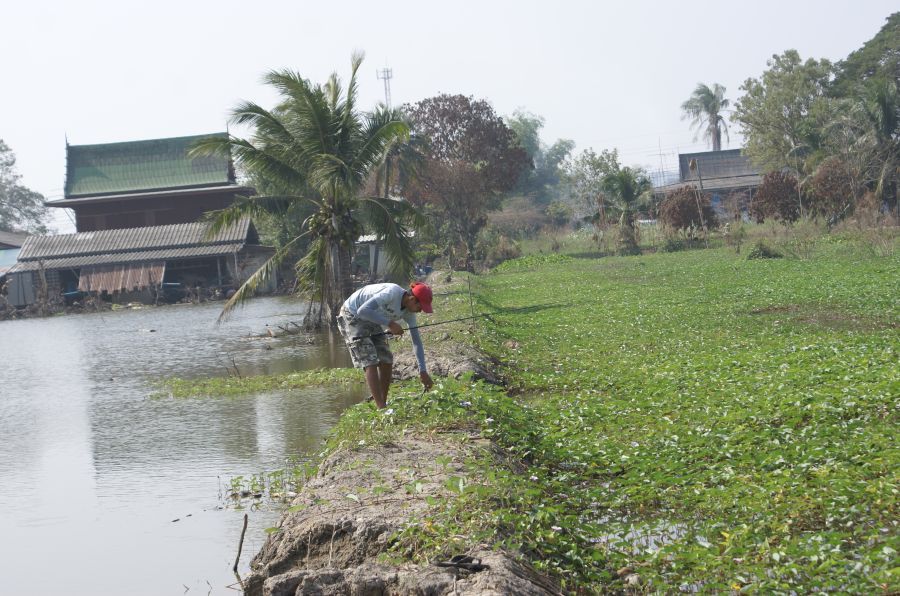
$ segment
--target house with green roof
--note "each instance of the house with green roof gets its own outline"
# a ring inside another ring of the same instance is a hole
[[[237,184],[232,159],[222,156],[188,157],[188,149],[199,139],[222,136],[228,133],[215,133],[203,135],[90,145],[66,145],[66,176],[63,199],[47,202],[47,207],[68,208],[75,212],[77,232],[146,227],[196,222],[206,212],[229,206],[237,197],[250,195],[253,189]]]
[[[274,247],[263,246],[251,221],[245,218],[211,236],[208,222],[198,221],[206,212],[227,207],[239,197],[252,195],[254,189],[237,184],[231,158],[218,156],[195,158],[187,156],[190,148],[198,139],[227,134],[219,134],[94,145],[67,145],[67,163],[64,198],[45,205],[75,210],[77,233],[52,236],[31,236],[22,243],[14,265],[7,270],[9,303],[19,308],[38,303],[51,309],[92,296],[116,302],[176,300],[224,296],[241,285],[275,253]],[[275,290],[274,280],[260,292]]]

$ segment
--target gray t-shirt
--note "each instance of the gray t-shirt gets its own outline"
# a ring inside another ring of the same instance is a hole
[[[364,286],[352,294],[343,304],[343,309],[347,310],[353,316],[386,327],[390,322],[404,320],[409,328],[409,334],[414,346],[414,350],[420,372],[427,372],[424,350],[420,335],[417,329],[416,314],[402,309],[402,299],[406,291],[403,287],[392,283],[383,283]]]

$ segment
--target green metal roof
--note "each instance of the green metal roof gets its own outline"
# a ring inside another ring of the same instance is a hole
[[[200,139],[212,137],[225,137],[227,132],[193,136],[92,145],[68,145],[65,197],[70,198],[196,187],[213,186],[234,183],[233,170],[229,158],[214,156],[190,159],[186,153],[193,143]]]

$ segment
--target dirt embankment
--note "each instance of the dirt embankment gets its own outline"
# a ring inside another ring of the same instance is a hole
[[[428,437],[406,436],[392,444],[359,450],[337,452],[321,464],[318,476],[307,484],[292,504],[303,509],[285,514],[280,523],[280,531],[270,536],[251,564],[253,572],[245,581],[246,594],[273,596],[320,594],[373,596],[390,595],[513,594],[542,596],[560,593],[556,585],[507,553],[495,551],[485,544],[455,544],[456,566],[452,559],[421,566],[378,557],[389,549],[391,535],[416,521],[428,509],[428,498],[454,498],[446,483],[450,477],[466,477],[465,460],[479,451],[492,450],[491,444],[480,437],[455,433]]]
[[[393,534],[419,521],[434,501],[454,498],[448,483],[450,477],[465,478],[468,474],[465,463],[470,457],[489,455],[500,466],[511,465],[489,441],[476,434],[456,432],[422,436],[407,434],[391,444],[336,452],[321,463],[318,474],[302,490],[278,525],[281,530],[271,535],[251,563],[252,574],[245,580],[245,594],[275,596],[316,594],[373,596],[392,595],[510,594],[542,596],[561,593],[555,584],[509,553],[495,550],[488,544],[468,544],[456,537],[451,550],[457,556],[422,566],[386,556]],[[466,372],[495,383],[490,360],[473,348],[453,339],[452,332],[431,330],[424,336],[431,375],[457,377]],[[395,346],[395,377],[417,378],[417,368],[408,343]]]

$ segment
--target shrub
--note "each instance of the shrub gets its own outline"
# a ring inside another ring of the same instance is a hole
[[[533,234],[551,222],[547,214],[526,197],[515,197],[504,203],[503,209],[489,214],[489,221],[491,225],[504,235],[519,238]]]
[[[489,268],[493,267],[507,260],[517,258],[521,256],[522,252],[518,243],[507,236],[501,233],[495,228],[488,226],[482,232],[478,240],[477,251],[478,255],[483,261],[485,266]]]
[[[774,219],[786,222],[792,222],[798,220],[800,213],[799,208],[800,202],[796,177],[789,174],[775,171],[765,175],[751,202],[750,209],[750,214],[759,223],[769,219]]]
[[[693,187],[685,186],[669,193],[660,205],[659,217],[665,227],[675,230],[680,230],[692,227],[701,228],[704,223],[708,229],[715,227],[716,223],[715,213],[711,205],[710,199],[707,194],[702,194],[699,199],[699,203],[702,210],[702,222],[698,208],[697,192]]]
[[[680,251],[685,250],[686,246],[684,240],[672,236],[666,238],[661,247],[661,252],[676,252]]]
[[[730,222],[725,224],[723,231],[723,237],[727,246],[732,247],[735,249],[736,254],[740,254],[741,247],[747,235],[746,229],[743,222],[738,221],[734,222]]]
[[[853,182],[845,163],[838,158],[832,157],[823,162],[817,169],[811,180],[810,187],[811,191],[807,205],[811,214],[815,216],[821,216],[831,220],[839,218],[847,206],[852,202],[854,194]]]
[[[769,259],[782,258],[782,254],[769,247],[763,241],[757,241],[757,242],[748,254],[747,258],[748,260],[759,259]]]
[[[564,226],[572,221],[574,214],[573,209],[567,204],[560,200],[554,200],[546,208],[545,213],[550,219],[555,226]]]

